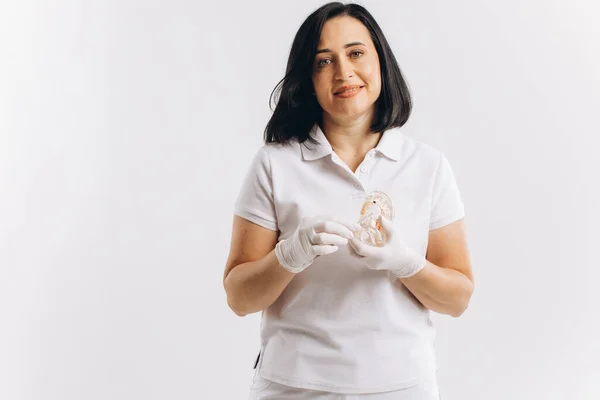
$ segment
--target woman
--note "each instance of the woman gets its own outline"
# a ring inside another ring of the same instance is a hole
[[[465,311],[474,287],[465,236],[463,206],[450,165],[441,152],[403,135],[399,130],[409,118],[411,102],[407,87],[390,47],[375,20],[363,7],[353,4],[329,3],[312,13],[300,27],[292,46],[285,77],[280,83],[279,100],[265,131],[265,145],[258,151],[236,202],[230,253],[225,270],[224,285],[230,307],[239,316],[262,311],[261,347],[250,398],[256,399],[438,399],[438,392],[430,310],[457,317]],[[374,214],[385,241],[382,246],[361,239],[360,212],[374,191],[391,198],[393,213]]]

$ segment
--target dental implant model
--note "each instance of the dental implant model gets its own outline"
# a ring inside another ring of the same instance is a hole
[[[369,194],[365,200],[361,209],[358,224],[361,227],[354,231],[355,237],[365,244],[378,247],[383,247],[387,242],[388,237],[386,233],[382,228],[380,221],[381,215],[392,222],[394,218],[394,211],[391,199],[384,192],[374,191]]]

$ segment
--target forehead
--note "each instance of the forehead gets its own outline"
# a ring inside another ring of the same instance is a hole
[[[367,45],[372,44],[371,36],[367,28],[358,20],[354,18],[346,16],[329,19],[325,24],[324,23],[319,42],[319,48],[330,48],[341,47],[348,43],[359,41]]]

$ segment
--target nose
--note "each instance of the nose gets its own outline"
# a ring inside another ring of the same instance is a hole
[[[337,63],[335,74],[335,79],[340,81],[344,81],[349,79],[353,77],[353,67],[351,63],[343,58],[340,58]]]

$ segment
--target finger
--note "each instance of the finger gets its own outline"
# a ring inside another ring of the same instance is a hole
[[[388,235],[388,239],[390,239],[394,236],[395,232],[394,225],[393,227],[393,222],[386,218],[382,215],[380,218],[380,222],[382,227],[387,234]]]
[[[313,251],[315,255],[321,256],[334,253],[335,252],[339,250],[339,246],[323,245],[314,245],[316,246],[312,246]]]
[[[351,223],[347,221],[337,218],[330,218],[329,221],[336,223],[343,226],[352,232],[353,232],[356,224],[355,223]]]
[[[365,244],[356,238],[353,238],[348,242],[352,248],[357,254],[362,256],[365,257],[373,255],[373,251],[372,247]]]
[[[353,237],[352,229],[350,228],[353,224],[347,224],[339,222],[328,220],[324,220],[316,223],[314,227],[315,233],[321,233],[323,232],[333,234],[349,239]]]
[[[348,245],[348,254],[352,257],[356,259],[361,259],[365,258],[364,256],[358,253],[354,247],[353,242],[352,240],[349,240]]]
[[[333,245],[342,246],[347,245],[348,239],[337,235],[323,232],[324,233],[314,233],[311,238],[311,243],[314,245]]]

